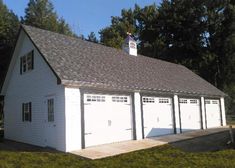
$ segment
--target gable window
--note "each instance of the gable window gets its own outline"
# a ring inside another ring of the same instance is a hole
[[[47,104],[48,118],[48,122],[54,122],[54,99],[49,99],[47,100]]]
[[[34,52],[32,49],[32,51],[26,54],[20,58],[20,74],[26,73],[27,72],[33,70],[34,66]]]
[[[26,103],[23,103],[22,106],[22,121],[25,122],[27,121],[30,122],[32,121],[32,103],[30,102]]]

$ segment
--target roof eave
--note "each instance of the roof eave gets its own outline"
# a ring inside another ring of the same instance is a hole
[[[142,88],[136,87],[122,86],[100,83],[89,82],[81,81],[62,80],[61,80],[61,84],[65,86],[66,87],[85,88],[98,89],[117,91],[137,92],[145,93],[152,92],[158,94],[172,94],[189,96],[204,97],[224,97],[227,95],[225,94],[208,94],[193,92],[188,92],[176,90],[157,89],[151,88]]]

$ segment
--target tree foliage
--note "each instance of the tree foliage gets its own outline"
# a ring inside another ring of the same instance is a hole
[[[117,48],[121,48],[123,42],[126,37],[128,31],[129,32],[135,35],[136,29],[134,15],[133,11],[131,9],[127,10],[123,9],[121,12],[121,17],[112,17],[111,22],[111,26],[105,28],[100,31],[100,42],[108,46]]]
[[[98,43],[99,42],[94,32],[91,32],[88,36],[87,41],[94,42],[94,43]]]
[[[53,4],[48,0],[29,0],[29,2],[25,10],[25,15],[23,19],[22,17],[22,23],[36,27],[56,32],[67,35],[74,36],[76,35],[72,32],[72,31],[69,26],[63,18],[59,18],[56,12],[55,12]]]
[[[127,10],[123,9],[120,17],[112,17],[111,25],[103,29],[99,32],[101,37],[101,42],[108,46],[120,48],[126,36],[125,32],[131,32],[138,42],[138,52],[147,56],[157,58],[184,65],[195,72],[214,85],[230,95],[231,101],[235,100],[235,54],[235,5],[233,0],[221,0],[217,1],[211,0],[194,0],[190,1],[186,0],[163,0],[159,6],[153,5],[146,6],[142,8],[137,5],[132,9]]]
[[[18,32],[19,24],[18,18],[13,12],[8,9],[6,5],[3,4],[2,0],[0,0],[0,90],[7,70],[7,68],[11,58],[11,52],[14,46],[15,41],[17,32]]]

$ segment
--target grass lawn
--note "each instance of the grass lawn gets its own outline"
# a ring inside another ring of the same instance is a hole
[[[231,167],[229,168],[235,167],[235,150],[230,149],[216,152],[194,153],[184,152],[180,150],[169,145],[165,145],[160,147],[139,151],[99,160],[94,160],[94,161],[82,158],[74,155],[61,153],[35,152],[17,152],[3,151],[2,152],[0,148],[0,168],[23,167],[29,168],[36,167],[60,168],[64,167],[68,168],[72,167],[77,168],[94,168],[98,167],[107,168],[140,168],[171,167],[187,168],[198,167],[207,167],[216,168]]]

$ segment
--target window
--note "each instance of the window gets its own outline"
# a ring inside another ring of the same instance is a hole
[[[105,96],[101,96],[97,95],[98,96],[92,95],[88,95],[87,98],[87,102],[105,102]]]
[[[190,102],[190,104],[197,104],[199,102],[195,99],[191,99]]]
[[[127,102],[127,97],[123,96],[114,96],[116,97],[112,97],[112,102]]]
[[[22,120],[23,122],[27,121],[31,122],[32,120],[32,103],[30,102],[26,103],[23,103],[22,106]]]
[[[206,100],[205,103],[206,104],[210,104],[210,100]]]
[[[54,99],[48,99],[47,102],[47,108],[48,110],[47,109],[48,113],[48,122],[54,122]]]
[[[218,104],[218,101],[216,100],[212,100],[212,104]]]
[[[159,103],[169,103],[169,99],[165,98],[159,98]]]
[[[187,104],[187,99],[180,99],[180,103],[185,104]]]
[[[20,58],[20,73],[22,74],[27,72],[33,70],[34,60],[34,52],[32,49],[32,51],[28,53]]]
[[[144,103],[154,103],[155,101],[153,97],[144,97],[143,100]]]

